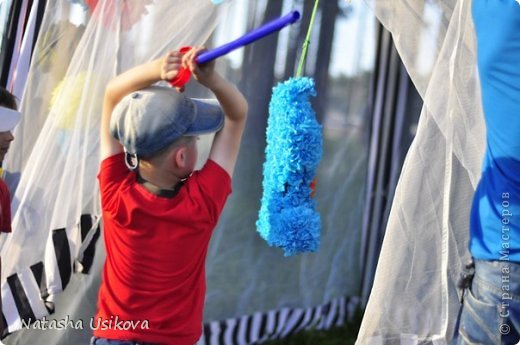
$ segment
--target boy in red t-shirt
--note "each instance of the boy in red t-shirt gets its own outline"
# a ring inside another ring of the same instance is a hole
[[[247,102],[238,90],[214,71],[213,64],[197,65],[195,59],[201,48],[192,50],[183,56],[177,51],[168,53],[165,57],[136,67],[114,78],[107,86],[104,102],[101,129],[101,164],[99,176],[103,214],[104,234],[107,255],[99,295],[97,316],[90,321],[94,332],[91,344],[141,344],[194,345],[202,333],[202,317],[205,292],[205,261],[209,240],[227,198],[231,191],[231,178],[235,165],[246,120]],[[197,81],[215,94],[218,102],[189,99],[174,89],[150,85],[161,80],[170,80],[176,76],[181,65],[189,69]],[[216,132],[209,159],[200,171],[193,171],[197,158],[197,135]]]
[[[4,88],[0,86],[0,232],[11,232],[11,204],[10,192],[3,178],[3,172],[1,168],[1,165],[9,148],[10,144],[14,139],[11,131],[18,123],[22,115],[17,110],[16,98],[8,91]],[[3,332],[2,325],[0,322],[0,336]],[[1,297],[0,299],[0,312],[1,310]]]

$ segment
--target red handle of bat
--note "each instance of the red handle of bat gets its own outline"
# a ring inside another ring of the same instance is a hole
[[[169,82],[172,87],[182,87],[187,83],[188,83],[191,77],[191,73],[189,69],[181,66],[176,76],[172,79]],[[179,52],[183,55],[190,51],[193,48],[189,46],[186,46],[179,49]]]

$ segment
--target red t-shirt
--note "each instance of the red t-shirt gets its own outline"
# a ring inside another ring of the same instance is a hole
[[[150,192],[136,181],[136,174],[128,170],[124,162],[124,154],[119,154],[108,158],[102,162],[98,178],[100,184],[105,244],[107,254],[98,301],[98,313],[92,321],[95,336],[112,339],[129,340],[170,345],[193,345],[202,334],[202,319],[205,294],[205,260],[210,237],[231,190],[231,180],[226,171],[210,159],[201,170],[193,173],[173,198],[160,197]]]
[[[0,177],[0,232],[11,232],[11,218],[10,193],[8,188],[4,181]]]

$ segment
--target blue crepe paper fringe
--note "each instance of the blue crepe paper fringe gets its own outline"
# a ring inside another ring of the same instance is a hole
[[[263,195],[257,223],[257,230],[270,246],[282,247],[285,257],[300,253],[317,251],[320,241],[320,229],[321,225],[320,216],[316,211],[316,202],[311,197],[311,183],[315,176],[323,152],[322,127],[316,120],[315,111],[311,108],[310,97],[316,95],[314,79],[306,77],[289,79],[273,88],[273,93],[269,108],[269,116],[267,130],[266,160],[263,167]]]

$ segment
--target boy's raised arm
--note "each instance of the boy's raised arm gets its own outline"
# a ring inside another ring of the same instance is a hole
[[[100,135],[101,145],[101,160],[123,151],[123,146],[110,134],[110,119],[114,108],[123,97],[132,92],[147,87],[160,80],[168,80],[172,79],[176,76],[182,61],[182,55],[177,51],[173,51],[168,53],[164,56],[150,62],[139,65],[117,76],[109,82],[106,88],[104,97],[101,124],[101,131]]]
[[[208,88],[214,93],[220,104],[225,114],[225,122],[224,126],[215,136],[209,157],[223,168],[232,177],[236,161],[238,156],[242,135],[245,127],[248,109],[248,103],[240,91],[233,85],[219,75],[214,69],[214,64],[210,63],[202,65],[197,65],[195,58],[204,48],[198,48],[191,51],[184,56],[183,61],[183,65],[191,70],[196,80]]]

